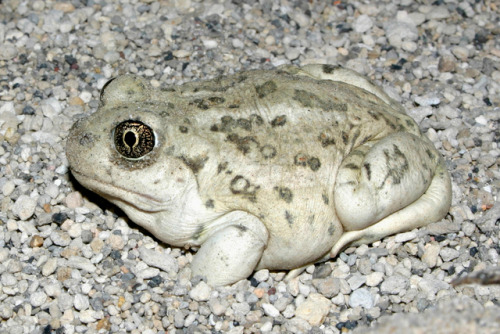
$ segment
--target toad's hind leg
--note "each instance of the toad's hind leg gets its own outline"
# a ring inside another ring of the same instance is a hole
[[[409,133],[400,132],[392,134],[375,143],[367,143],[356,149],[343,161],[338,173],[334,190],[334,201],[337,214],[346,232],[335,245],[330,254],[333,257],[346,246],[373,242],[388,235],[417,228],[441,219],[448,211],[451,201],[451,189],[450,178],[442,160],[433,146],[428,140]]]

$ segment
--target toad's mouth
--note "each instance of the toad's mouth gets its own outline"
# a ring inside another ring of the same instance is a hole
[[[71,171],[79,183],[104,198],[115,204],[123,210],[131,206],[140,211],[148,213],[152,213],[168,211],[169,207],[168,202],[147,194],[141,193],[135,190],[127,189],[105,181],[96,177],[91,177],[79,171],[72,168]]]

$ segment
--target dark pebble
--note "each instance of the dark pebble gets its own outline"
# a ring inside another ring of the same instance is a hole
[[[70,55],[65,55],[64,59],[67,64],[72,65],[77,63],[77,59],[74,56]]]
[[[60,212],[52,215],[52,221],[57,224],[61,224],[69,218],[67,214],[65,213]]]
[[[358,324],[358,322],[357,321],[353,321],[347,320],[349,321],[341,322],[337,323],[336,328],[341,331],[342,331],[344,327],[346,329],[349,330],[353,330]]]
[[[163,281],[162,277],[158,275],[151,278],[148,283],[148,286],[152,288],[159,286]]]
[[[35,109],[33,107],[29,106],[25,106],[22,111],[22,114],[27,115],[34,115],[35,113]]]
[[[259,281],[253,277],[252,277],[248,280],[250,280],[250,283],[252,287],[257,287],[259,283]]]
[[[479,251],[477,247],[471,247],[469,251],[469,253],[471,256],[475,256],[478,252]]]

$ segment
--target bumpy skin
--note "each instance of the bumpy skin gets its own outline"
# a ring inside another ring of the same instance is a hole
[[[265,268],[273,270],[292,269],[334,256],[347,245],[373,242],[387,235],[415,228],[441,219],[449,210],[451,195],[449,175],[439,154],[400,105],[361,75],[349,70],[328,65],[310,65],[303,67],[283,66],[274,70],[241,72],[235,75],[160,89],[152,89],[144,79],[128,75],[113,80],[103,89],[99,111],[73,125],[67,143],[67,154],[72,172],[79,182],[119,206],[133,221],[149,230],[156,237],[170,245],[199,248],[193,259],[192,270],[194,275],[204,275],[212,285],[229,284],[248,277],[254,270]],[[132,120],[132,128],[117,125]]]

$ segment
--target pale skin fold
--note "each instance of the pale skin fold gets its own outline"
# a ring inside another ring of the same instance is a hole
[[[450,208],[451,196],[450,178],[442,158],[411,118],[404,113],[404,108],[366,78],[351,70],[329,65],[308,65],[303,67],[285,66],[270,70],[240,72],[234,75],[159,89],[152,88],[145,79],[130,75],[118,77],[103,88],[100,106],[96,113],[75,123],[68,136],[67,155],[72,173],[80,183],[120,207],[132,221],[148,230],[160,240],[175,247],[191,247],[196,250],[191,266],[192,274],[203,276],[211,285],[227,285],[246,278],[258,269],[291,270],[334,257],[346,246],[372,242],[392,234],[413,229],[442,219]]]

